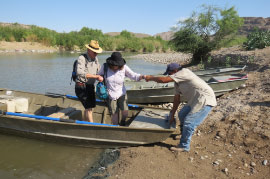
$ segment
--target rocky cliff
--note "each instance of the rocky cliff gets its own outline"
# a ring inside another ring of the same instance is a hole
[[[259,27],[257,28],[265,30],[270,30],[270,17],[266,18],[260,17],[243,17],[244,21],[244,25],[241,27],[239,31],[240,35],[246,35],[252,31],[255,27]]]

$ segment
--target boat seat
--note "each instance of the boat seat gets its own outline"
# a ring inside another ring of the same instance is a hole
[[[61,109],[61,110],[51,114],[46,117],[60,118],[63,118],[68,119],[70,114],[71,114],[77,109],[75,108],[69,107],[67,108]]]
[[[154,109],[150,109],[143,109],[136,117],[129,126],[129,127],[142,128],[152,128],[165,129],[169,129],[169,124],[166,120],[166,116],[169,114],[169,110]]]

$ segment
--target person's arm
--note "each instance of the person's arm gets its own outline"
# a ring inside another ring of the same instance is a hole
[[[76,72],[80,79],[82,79],[83,82],[86,82],[88,78],[92,78],[96,79],[101,82],[103,81],[103,77],[99,75],[95,75],[87,73],[86,72],[86,63],[85,65],[86,61],[85,58],[83,56],[79,56],[77,63],[77,65]]]
[[[173,107],[171,111],[170,112],[170,119],[169,123],[172,124],[174,121],[175,123],[175,118],[174,117],[175,113],[177,110],[180,103],[180,95],[179,94],[175,94],[173,103]]]
[[[147,82],[150,81],[154,81],[158,83],[163,83],[174,82],[174,80],[169,76],[162,77],[149,75],[145,75],[145,79]]]
[[[138,81],[144,78],[144,75],[141,75],[132,71],[127,65],[124,66],[125,70],[125,76],[126,76],[131,79],[137,81]]]
[[[103,80],[103,77],[101,75],[97,75],[89,74],[90,73],[86,74],[86,78],[93,78],[99,81],[100,82],[104,81]]]
[[[78,81],[85,82],[87,81],[85,74],[86,76],[86,72],[85,65],[86,67],[85,63],[85,59],[82,55],[80,56],[79,56],[77,60],[76,70],[77,78],[80,80]]]

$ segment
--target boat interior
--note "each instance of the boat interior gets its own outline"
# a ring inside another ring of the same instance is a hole
[[[58,96],[38,94],[26,92],[8,90],[4,89],[0,89],[0,109],[1,111],[17,113],[34,115],[41,116],[45,116],[55,118],[80,120],[84,119],[83,118],[84,109],[79,100],[70,99],[64,96]],[[97,106],[93,109],[93,118],[95,123],[111,124],[111,118],[108,109],[103,102],[97,102]],[[128,117],[127,121],[129,125],[140,112],[141,108],[130,108]]]

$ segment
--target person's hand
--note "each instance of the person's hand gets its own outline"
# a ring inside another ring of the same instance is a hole
[[[150,81],[150,80],[152,76],[150,75],[145,75],[145,80],[146,82]]]
[[[99,75],[97,80],[100,82],[102,82],[104,80],[102,76]]]
[[[145,79],[145,76],[147,75],[141,75],[139,79],[140,80]]]

